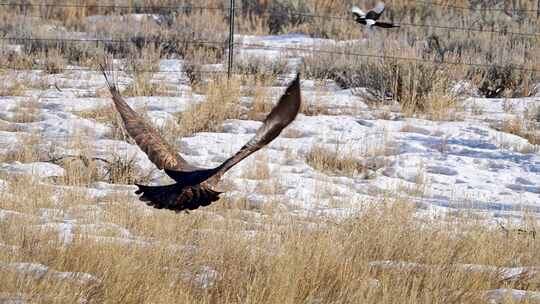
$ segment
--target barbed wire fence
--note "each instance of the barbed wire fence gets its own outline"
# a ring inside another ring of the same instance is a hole
[[[138,10],[145,11],[168,10],[181,13],[191,12],[195,10],[220,10],[228,15],[229,29],[227,41],[190,40],[182,41],[183,44],[201,44],[221,46],[228,49],[227,71],[200,70],[199,73],[223,73],[229,77],[233,74],[248,74],[246,73],[234,72],[234,57],[235,47],[247,47],[257,49],[284,51],[292,51],[316,54],[328,54],[369,58],[421,62],[428,62],[446,65],[461,65],[477,67],[502,67],[495,64],[490,64],[455,61],[432,60],[424,58],[395,56],[387,55],[338,51],[310,48],[279,46],[272,46],[261,44],[252,44],[238,43],[234,41],[235,29],[235,14],[239,9],[236,5],[234,0],[230,0],[228,7],[194,5],[190,4],[161,6],[136,6]],[[535,39],[540,37],[540,33],[507,31],[507,29],[489,29],[412,23],[398,23],[403,27],[417,27],[456,31],[486,33],[502,35],[513,35]],[[63,43],[126,44],[134,44],[134,40],[126,39],[76,38],[50,38],[28,37],[8,37],[0,37],[0,41],[22,42],[27,41],[37,41]],[[5,6],[60,8],[106,8],[116,10],[134,10],[133,6],[110,4],[98,4],[88,5],[77,3],[52,3],[48,2],[34,3],[8,2],[0,2],[0,7]],[[464,10],[494,12],[506,12],[506,9],[492,8],[476,8],[459,6],[443,3],[416,0],[416,4]],[[352,17],[329,15],[320,15],[294,11],[288,13],[292,16],[300,16],[314,18],[319,18],[344,22],[354,22]],[[7,65],[0,65],[0,69],[9,70],[45,70],[44,67],[36,66],[25,68]],[[136,72],[161,73],[182,73],[186,70],[174,70],[162,71],[150,69],[141,69]],[[540,0],[538,0],[538,9],[513,9],[512,11],[531,13],[537,13],[537,17],[540,16]],[[511,66],[510,69],[538,73],[540,69],[534,69],[521,66]],[[98,71],[91,68],[65,68],[66,71]],[[144,43],[162,43],[158,38],[144,38]]]

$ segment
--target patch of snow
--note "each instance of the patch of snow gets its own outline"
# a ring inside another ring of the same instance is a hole
[[[193,281],[202,288],[204,289],[211,288],[219,278],[219,273],[215,270],[212,268],[208,266],[204,266],[193,276]]]
[[[33,263],[20,262],[8,263],[0,262],[0,268],[7,270],[14,271],[20,274],[28,275],[33,277],[37,279],[41,279],[47,276],[48,277],[57,280],[70,282],[84,285],[85,284],[96,283],[100,281],[93,275],[87,273],[81,272],[61,272],[53,270],[43,264]]]
[[[540,272],[540,267],[499,267],[487,265],[469,264],[453,264],[453,267],[457,270],[471,273],[492,274],[498,276],[501,281],[508,281],[519,280],[520,278],[532,276]],[[374,261],[369,263],[369,266],[380,269],[397,269],[404,270],[427,271],[431,269],[437,269],[438,265],[430,265],[411,262],[395,261],[388,260],[386,261]]]
[[[74,234],[73,232],[74,228],[74,224],[69,221],[65,221],[67,222],[59,223],[50,222],[34,226],[40,231],[46,232],[50,231],[54,231],[58,234],[58,238],[64,245],[68,245],[73,242]]]
[[[18,220],[29,221],[27,220],[33,221],[39,219],[36,217],[23,213],[10,210],[0,209],[0,220],[4,221],[11,220]]]
[[[10,151],[14,151],[20,144],[20,140],[21,134],[17,132],[14,132],[0,131],[0,154],[4,155],[10,152]]]
[[[78,97],[76,102],[72,99],[77,96],[72,96],[70,97],[59,97],[51,98],[53,97],[40,98],[40,108],[46,111],[51,111],[52,113],[61,111],[66,112],[80,112],[97,110],[103,108],[108,108],[112,103],[112,101],[107,99],[101,98],[84,98]]]
[[[489,290],[484,293],[484,296],[488,304],[499,304],[508,303],[508,299],[513,303],[520,303],[524,302],[532,304],[536,304],[540,303],[540,292],[520,290],[507,288],[501,288],[499,289]]]
[[[16,175],[25,175],[40,178],[57,177],[61,177],[65,175],[65,170],[61,167],[57,165],[50,163],[44,162],[22,163],[16,161],[12,163],[6,164],[0,164],[0,172]]]
[[[28,303],[31,298],[31,296],[21,293],[10,293],[0,292],[0,303],[3,304],[24,304]]]
[[[17,44],[2,44],[1,49],[1,51],[5,54],[14,54],[19,55],[23,54],[23,45]]]
[[[64,113],[57,113],[54,118],[49,118],[41,121],[29,123],[20,123],[16,125],[23,131],[30,133],[34,132],[39,134],[43,140],[57,141],[61,140],[66,141],[71,138],[82,135],[90,136],[94,138],[106,138],[111,132],[111,128],[102,124],[94,122],[93,120],[80,118],[72,114]]]
[[[394,193],[406,196],[424,212],[438,213],[448,209],[469,209],[496,217],[517,216],[524,210],[540,213],[540,155],[526,139],[502,131],[501,125],[503,121],[529,115],[540,107],[538,97],[490,99],[475,97],[475,88],[468,82],[458,82],[451,89],[456,93],[473,96],[463,101],[463,110],[459,109],[460,121],[434,121],[418,118],[407,118],[394,108],[395,104],[388,105],[389,113],[381,120],[378,110],[369,108],[361,94],[366,88],[341,89],[333,80],[301,79],[303,101],[308,111],[328,114],[308,116],[302,114],[272,143],[230,170],[224,177],[236,196],[245,196],[254,207],[261,206],[265,200],[277,200],[287,212],[343,215],[377,199],[380,193]],[[52,146],[57,156],[76,155],[81,153],[67,143],[76,136],[89,143],[89,156],[111,160],[113,156],[128,160],[133,159],[138,171],[149,174],[152,184],[162,181],[166,176],[154,166],[137,146],[123,141],[109,139],[112,129],[106,124],[77,116],[77,112],[109,108],[113,102],[106,95],[106,86],[102,75],[95,71],[67,71],[54,75],[33,71],[16,73],[8,72],[0,77],[2,81],[23,81],[42,84],[47,88],[27,90],[24,95],[38,99],[40,110],[39,121],[24,123],[1,122],[2,129],[18,132],[0,131],[0,154],[9,153],[18,147],[24,138],[33,132],[39,134],[39,153],[47,153]],[[300,34],[265,36],[236,35],[239,58],[261,57],[273,64],[286,64],[291,71],[266,90],[275,104],[305,52],[280,50],[275,47],[305,48],[342,47],[354,48],[370,42],[363,40],[340,41],[314,38]],[[181,155],[198,166],[206,168],[215,166],[232,155],[254,135],[261,122],[244,120],[226,120],[222,132],[215,133],[203,132],[177,140]],[[126,101],[137,110],[145,113],[158,128],[176,124],[175,114],[184,111],[194,104],[204,102],[206,97],[193,92],[185,72],[173,73],[152,73],[150,82],[163,85],[177,97],[129,97]],[[316,147],[355,161],[368,168],[368,178],[362,175],[344,176],[315,170],[305,159]],[[98,183],[89,188],[53,185],[56,193],[79,190],[94,201],[119,192],[132,194],[134,186],[124,187]],[[119,22],[133,30],[143,21],[155,26],[160,16],[149,14],[137,14],[118,17],[98,16],[86,18],[88,23]],[[16,107],[29,97],[0,97],[0,117],[9,118]],[[185,71],[185,60],[165,59],[159,62],[160,71]],[[62,222],[72,216],[84,216],[85,212],[101,213],[102,209],[92,210],[70,210],[63,215],[43,214],[47,219]],[[0,164],[0,170],[7,175],[17,174],[18,170],[30,175],[29,164]],[[256,166],[264,166],[266,161],[271,180],[255,180],[249,176]],[[57,177],[63,174],[59,166],[35,164],[47,176]],[[120,90],[133,83],[132,75],[118,71],[117,76]],[[249,110],[253,101],[253,96],[242,96],[239,103],[242,110]],[[48,30],[85,38],[84,33],[74,33],[49,25]],[[224,71],[223,63],[203,65],[203,69]],[[263,186],[269,182],[279,184],[274,193],[266,193]],[[115,60],[115,66],[125,65],[125,60]],[[264,45],[268,50],[252,47],[251,44]],[[245,85],[240,92],[249,92],[251,88]],[[138,204],[150,213],[154,210]]]

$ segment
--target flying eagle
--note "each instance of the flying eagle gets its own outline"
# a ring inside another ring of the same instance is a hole
[[[284,128],[294,120],[299,110],[301,101],[299,73],[281,97],[276,105],[269,113],[256,133],[238,152],[213,169],[202,169],[190,164],[165,141],[154,128],[129,106],[119,92],[113,80],[107,74],[103,65],[101,68],[114,102],[115,107],[120,114],[127,132],[135,141],[140,148],[157,167],[164,170],[166,174],[174,180],[175,184],[157,186],[137,185],[138,189],[135,193],[140,195],[139,199],[148,205],[160,209],[168,209],[176,212],[194,210],[202,206],[207,206],[218,199],[221,192],[213,190],[225,172],[243,159],[265,146],[278,136]]]
[[[384,3],[378,2],[375,7],[366,13],[362,10],[356,6],[352,6],[352,11],[355,21],[361,24],[366,25],[371,28],[372,26],[376,26],[384,28],[389,28],[398,27],[400,26],[392,23],[382,22],[377,21],[385,9]]]

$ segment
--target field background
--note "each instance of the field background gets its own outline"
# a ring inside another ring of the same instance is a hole
[[[399,30],[367,29],[355,24],[349,13],[351,6],[371,7],[376,1],[237,1],[233,76],[227,79],[228,1],[13,1],[0,2],[0,303],[540,303],[540,244],[536,236],[540,197],[540,17],[538,1],[387,1],[382,20],[401,24]],[[303,105],[298,119],[275,142],[230,171],[220,187],[228,192],[212,206],[183,215],[149,208],[136,199],[133,183],[169,183],[125,134],[98,68],[107,59],[113,66],[123,95],[189,160],[205,168],[218,164],[249,139],[297,70],[302,75]]]

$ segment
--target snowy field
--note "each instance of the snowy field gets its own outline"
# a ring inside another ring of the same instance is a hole
[[[495,218],[512,216],[522,211],[540,212],[540,159],[538,147],[533,146],[524,138],[497,130],[504,120],[522,119],[525,112],[536,113],[540,107],[540,98],[492,99],[471,97],[463,101],[463,109],[454,114],[456,121],[435,121],[405,117],[390,108],[386,119],[381,119],[377,109],[372,109],[350,90],[342,90],[330,81],[324,82],[302,79],[303,102],[308,105],[313,104],[336,115],[299,116],[284,134],[268,147],[229,173],[225,178],[236,186],[234,195],[251,196],[253,204],[262,199],[257,191],[257,183],[245,177],[260,157],[271,163],[272,178],[283,185],[283,194],[292,210],[339,213],[357,207],[364,202],[378,199],[381,193],[389,192],[407,195],[429,213],[445,212],[449,209],[471,209],[483,212]],[[40,134],[40,150],[50,152],[55,158],[76,155],[65,142],[78,135],[88,138],[89,150],[94,152],[93,157],[107,158],[110,151],[115,151],[126,157],[136,157],[138,167],[150,171],[153,166],[136,146],[109,138],[111,131],[107,125],[77,116],[78,112],[97,110],[112,105],[109,98],[95,96],[106,91],[103,77],[97,72],[70,71],[56,75],[49,75],[42,72],[10,72],[2,74],[2,81],[8,82],[17,77],[47,83],[48,89],[26,91],[24,97],[3,96],[0,105],[2,154],[18,148],[23,139],[31,134]],[[177,139],[182,147],[182,156],[202,167],[214,166],[232,154],[253,135],[261,122],[245,120],[229,120],[224,123],[224,133],[201,133],[190,137]],[[184,74],[154,74],[154,81],[162,81],[178,89],[176,97],[135,97],[126,99],[134,108],[144,108],[158,128],[168,123],[176,124],[173,114],[181,112],[194,103],[204,102],[205,97],[193,92]],[[362,162],[377,162],[376,168],[367,179],[327,175],[316,171],[306,163],[305,157],[315,145],[344,154],[348,154]],[[237,37],[237,41],[277,47],[290,46],[308,48],[331,43],[330,39],[312,39],[299,35]],[[3,163],[0,170],[7,174],[28,174],[44,178],[62,175],[62,168],[49,164],[39,163],[27,164]],[[36,121],[25,123],[12,123],[15,113],[29,100],[37,101],[40,112]],[[179,60],[162,60],[161,71],[182,70],[183,62]],[[268,59],[266,52],[247,48],[240,50],[238,56],[261,56]],[[282,86],[270,88],[276,100],[284,89]],[[417,195],[411,195],[410,190],[418,187],[419,181],[423,190]],[[249,108],[250,97],[242,98],[243,106]],[[324,186],[329,195],[321,197],[320,185]],[[120,83],[127,86],[131,79],[121,77]],[[163,173],[155,173],[156,182]],[[331,201],[339,201],[338,206],[332,206]]]
[[[302,78],[303,103],[317,107],[324,114],[299,116],[278,139],[228,172],[224,179],[225,198],[243,198],[251,215],[273,203],[278,216],[326,216],[343,218],[389,197],[398,197],[415,205],[419,217],[435,218],[462,211],[470,212],[493,228],[510,222],[520,226],[526,217],[538,218],[540,214],[540,149],[519,136],[504,132],[503,123],[536,113],[536,122],[540,124],[540,97],[505,99],[488,99],[471,95],[463,99],[461,107],[455,109],[449,122],[407,117],[396,106],[370,107],[357,90],[342,90],[332,81],[322,81]],[[80,155],[112,162],[114,157],[134,160],[137,170],[148,173],[150,184],[168,182],[163,172],[158,171],[137,146],[110,136],[114,131],[109,124],[84,117],[81,113],[113,108],[100,72],[67,71],[53,75],[38,71],[2,71],[0,81],[8,83],[17,79],[31,83],[21,96],[0,96],[0,156],[16,152],[29,143],[35,145],[40,161],[25,163],[10,161],[0,162],[0,197],[12,197],[10,182],[16,176],[44,186],[52,192],[52,204],[43,208],[0,208],[0,221],[23,220],[30,228],[56,233],[64,246],[82,235],[100,241],[152,246],[152,239],[135,235],[129,228],[109,221],[101,215],[108,207],[103,201],[116,195],[135,197],[135,186],[96,182],[87,187],[68,186],[56,183],[66,174],[66,169],[56,160]],[[213,167],[230,156],[254,134],[261,122],[242,119],[224,121],[222,133],[204,132],[176,139],[175,145],[186,159],[200,167]],[[176,115],[194,104],[205,102],[206,97],[192,89],[185,73],[154,73],[151,79],[173,89],[168,97],[127,97],[128,103],[138,109],[143,109],[159,129],[176,124]],[[280,36],[238,36],[235,40],[246,45],[237,51],[238,58],[260,56],[268,60],[282,60],[285,55],[292,66],[301,59],[302,53],[250,48],[250,43],[271,47],[315,48],[339,43],[331,40],[313,39],[300,35]],[[42,264],[0,262],[1,269],[80,284],[100,280],[90,273],[70,273],[53,270]],[[329,151],[346,156],[358,163],[364,170],[347,174],[320,171],[310,165],[308,157],[315,151]],[[486,302],[496,304],[511,296],[517,302],[540,303],[540,294],[503,288],[486,292]],[[526,271],[522,269],[495,269],[478,265],[457,265],[468,271],[495,272],[507,279]],[[413,267],[423,269],[429,266],[402,262],[374,261],[373,267]],[[161,71],[183,70],[183,60],[161,60]],[[270,89],[275,101],[295,74],[291,73]],[[25,303],[25,294],[0,294],[0,303]],[[203,286],[210,284],[215,275],[212,269],[199,272],[197,279]],[[76,191],[80,196],[67,204],[54,202],[55,198]],[[164,213],[136,202],[132,206],[147,214]],[[127,86],[134,80],[119,72],[121,88]],[[253,97],[245,95],[241,99],[241,106],[249,110]],[[268,178],[253,177],[255,168],[265,168]],[[17,116],[35,110],[33,118],[21,123]],[[17,247],[0,243],[0,251],[17,251]],[[177,214],[178,221],[191,215]],[[223,69],[223,65],[212,65],[212,69]],[[223,200],[214,204],[227,204],[230,200]],[[373,288],[381,288],[375,280]],[[213,213],[205,209],[196,212]]]

